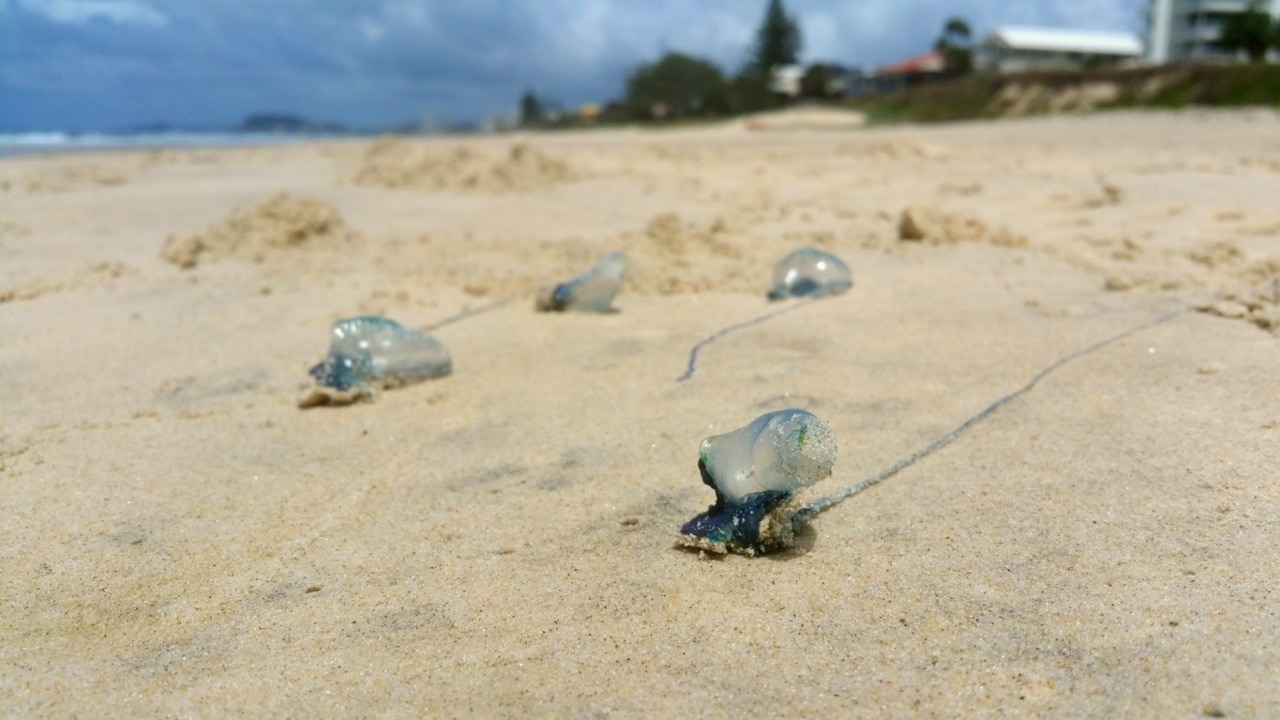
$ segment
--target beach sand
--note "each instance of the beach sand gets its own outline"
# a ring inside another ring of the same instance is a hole
[[[11,717],[264,716],[973,716],[1280,717],[1280,289],[1266,283],[1280,268],[1280,114],[1259,111],[1069,116],[936,126],[856,129],[856,123],[760,121],[669,131],[620,130],[431,140],[393,139],[274,148],[93,153],[0,160],[0,375],[5,381],[0,440],[0,715]],[[812,519],[795,549],[758,558],[706,556],[676,547],[678,527],[713,501],[696,470],[698,442],[776,409],[801,406],[829,421],[841,449],[835,472],[806,498],[858,482],[923,448],[1067,354],[1181,308],[1192,310],[1067,363],[938,452]],[[369,312],[433,331],[452,350],[455,373],[343,408],[297,407],[335,319]],[[727,335],[703,348],[693,377],[677,383],[695,342],[779,307],[764,300],[773,262],[807,244],[835,252],[854,269],[854,289]],[[612,249],[628,250],[632,263],[613,315],[536,314],[536,288],[569,278]]]

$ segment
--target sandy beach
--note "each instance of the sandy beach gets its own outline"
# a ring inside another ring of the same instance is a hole
[[[280,147],[82,153],[0,159],[0,483],[0,714],[6,717],[445,716],[658,717],[1280,717],[1280,113],[1259,111],[1095,114],[921,127],[864,127],[816,112],[665,131],[631,129],[439,139],[393,138]],[[699,441],[780,408],[803,407],[828,421],[841,448],[834,475],[805,493],[816,497],[867,478],[928,445],[1068,354],[1182,308],[1187,312],[1067,363],[941,450],[812,519],[794,549],[757,558],[703,555],[677,546],[678,528],[714,500],[697,471]],[[298,408],[336,319],[374,313],[431,331],[451,349],[454,373],[343,407]],[[781,307],[765,299],[773,263],[804,245],[835,252],[853,268],[854,288],[722,337],[702,349],[692,378],[676,383],[700,339]],[[613,249],[631,259],[615,314],[534,313],[537,288],[568,279]]]

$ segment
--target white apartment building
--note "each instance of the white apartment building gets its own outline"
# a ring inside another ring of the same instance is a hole
[[[1197,59],[1231,59],[1236,55],[1218,46],[1223,21],[1229,16],[1243,11],[1249,6],[1249,0],[1149,0],[1148,21],[1147,60],[1157,63]],[[1264,0],[1263,7],[1276,17],[1280,17],[1280,0]]]

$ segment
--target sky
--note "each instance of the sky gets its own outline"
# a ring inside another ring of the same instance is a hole
[[[117,130],[157,124],[207,128],[233,126],[252,113],[277,112],[369,129],[409,123],[472,120],[512,114],[526,88],[567,107],[621,97],[629,71],[672,50],[707,58],[729,73],[742,68],[767,0],[0,0],[0,130]],[[874,68],[930,49],[947,17],[964,17],[978,37],[1000,24],[1139,32],[1146,0],[785,0],[785,7],[801,24],[804,60]]]

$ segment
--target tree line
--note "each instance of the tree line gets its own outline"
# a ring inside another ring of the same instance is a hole
[[[669,52],[656,61],[636,67],[627,79],[622,99],[601,108],[601,121],[660,120],[734,115],[773,109],[783,104],[789,97],[770,84],[775,67],[796,65],[803,46],[801,30],[796,18],[786,10],[782,0],[769,0],[744,64],[738,72],[729,75],[711,61],[681,52]],[[968,73],[972,67],[969,26],[963,19],[953,18],[948,20],[935,46],[943,56],[949,75]],[[839,92],[835,82],[837,67],[824,63],[814,63],[804,68],[796,89],[799,98],[828,99]],[[559,114],[552,103],[528,90],[520,100],[520,125],[528,127],[548,124]]]
[[[598,121],[660,120],[735,115],[777,108],[789,98],[770,84],[775,67],[796,65],[803,43],[800,27],[795,17],[787,12],[782,0],[769,0],[745,62],[737,73],[727,74],[711,61],[681,52],[669,52],[656,61],[636,67],[627,79],[622,98],[599,109]],[[1224,49],[1242,54],[1255,62],[1263,60],[1272,47],[1280,51],[1280,22],[1266,11],[1264,0],[1251,0],[1246,10],[1229,16],[1223,24],[1218,44]],[[946,77],[957,77],[974,71],[971,27],[963,18],[953,17],[947,20],[933,48],[943,57]],[[805,68],[796,89],[798,98],[824,100],[838,92],[835,81],[838,68],[824,63],[813,63]],[[563,115],[555,104],[527,90],[520,102],[520,125],[528,127],[550,124]]]

